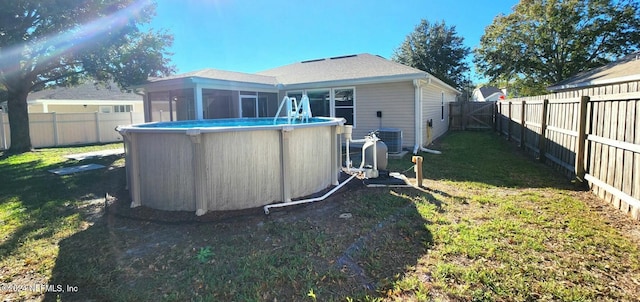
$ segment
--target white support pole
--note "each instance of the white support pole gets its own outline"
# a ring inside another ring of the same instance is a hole
[[[4,112],[0,112],[0,134],[2,149],[4,150],[8,149],[8,147],[5,129],[4,120]]]
[[[291,202],[291,189],[290,180],[291,175],[290,152],[290,141],[291,131],[293,131],[293,127],[283,127],[281,134],[281,172],[282,194],[282,202]]]
[[[207,212],[208,208],[205,196],[206,183],[202,183],[206,181],[204,158],[206,152],[203,151],[202,136],[199,129],[189,129],[186,133],[189,137],[192,143],[192,166],[194,181],[194,189],[196,212],[196,216],[202,216]]]
[[[52,112],[53,133],[54,141],[54,146],[58,146],[59,144],[59,133],[58,128],[57,117],[56,112]]]
[[[101,137],[100,120],[99,115],[100,113],[96,111],[95,114],[95,119],[96,135],[96,139],[98,143],[100,143],[102,142]]]
[[[194,88],[195,104],[195,119],[198,120],[202,120],[204,119],[203,110],[203,103],[202,88],[198,85]]]

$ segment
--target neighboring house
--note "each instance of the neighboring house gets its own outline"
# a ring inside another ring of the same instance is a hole
[[[636,92],[640,91],[640,51],[629,54],[621,59],[603,66],[579,73],[565,80],[548,87],[547,89],[554,93],[566,93],[593,96],[593,95],[621,93]]]
[[[495,87],[491,86],[484,86],[479,88],[474,89],[472,100],[478,102],[492,102],[502,100],[506,97],[503,91]]]
[[[50,112],[63,113],[75,113],[98,112],[102,113],[125,112],[142,112],[143,108],[142,97],[134,93],[121,91],[119,87],[114,83],[106,85],[96,84],[89,82],[77,86],[67,87],[58,87],[30,93],[27,99],[29,113],[46,113]]]
[[[354,137],[362,137],[369,132],[381,128],[397,128],[403,132],[403,147],[416,148],[427,142],[427,123],[431,124],[433,139],[448,131],[449,114],[448,103],[455,101],[458,91],[430,74],[371,54],[360,54],[304,61],[252,74],[211,69],[206,69],[163,78],[150,79],[149,83],[136,87],[138,93],[144,94],[145,121],[204,119],[248,117],[274,117],[281,100],[286,96],[299,98],[305,93],[309,98],[313,116],[345,117],[347,124],[354,126]]]

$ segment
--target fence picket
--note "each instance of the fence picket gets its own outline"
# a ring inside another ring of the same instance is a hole
[[[640,219],[640,109],[640,82],[634,82],[615,88],[589,88],[577,91],[560,93],[553,95],[516,99],[500,102],[496,106],[496,130],[506,135],[507,139],[516,141],[526,149],[529,145],[534,156],[537,152],[541,160],[571,176],[586,179],[593,193],[624,212],[630,212],[632,217]],[[585,102],[577,102],[581,95],[591,97]]]
[[[36,148],[83,144],[101,143],[121,141],[120,135],[112,130],[119,125],[127,125],[144,122],[144,117],[143,113],[134,112],[118,113],[30,113],[29,117],[32,145]],[[0,115],[0,143],[0,149],[8,149],[10,146],[10,132],[7,113],[2,112]]]

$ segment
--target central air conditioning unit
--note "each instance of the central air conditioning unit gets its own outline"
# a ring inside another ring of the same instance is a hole
[[[383,141],[387,145],[388,153],[398,153],[402,152],[402,130],[394,128],[382,128],[377,130],[377,134],[379,139]]]

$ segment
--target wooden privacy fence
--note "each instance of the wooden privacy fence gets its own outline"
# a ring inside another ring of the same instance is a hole
[[[624,93],[620,94],[585,96],[563,99],[525,100],[503,101],[496,104],[497,109],[496,130],[503,134],[510,140],[516,141],[522,149],[562,171],[565,175],[587,181],[594,193],[621,210],[640,220],[640,93]]]
[[[454,130],[481,130],[494,129],[495,109],[496,107],[495,102],[454,102],[449,104],[450,109],[449,119],[450,117],[449,125],[449,129]]]
[[[29,117],[31,141],[34,148],[101,143],[121,141],[122,137],[113,129],[120,125],[130,125],[144,122],[144,117],[143,113],[134,112],[116,113],[96,113],[30,113]],[[0,149],[8,149],[10,146],[10,129],[8,115],[7,113],[0,113]]]

